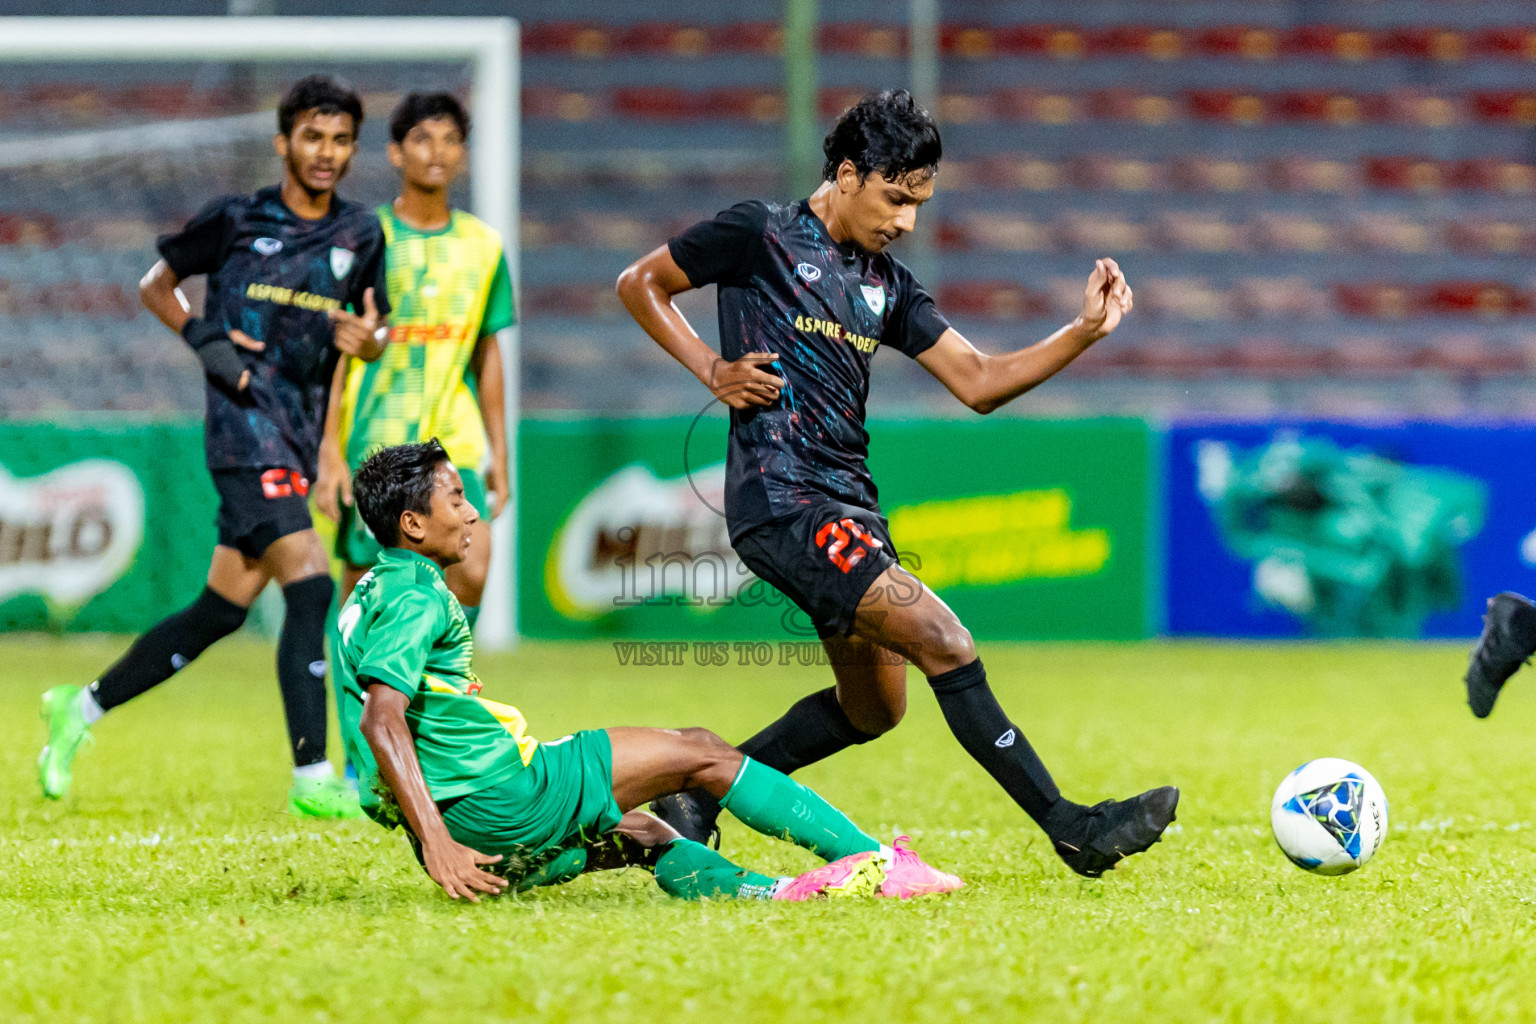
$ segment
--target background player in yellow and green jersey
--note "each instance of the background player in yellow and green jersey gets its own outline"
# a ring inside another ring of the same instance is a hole
[[[343,600],[381,551],[379,545],[351,504],[350,475],[372,449],[438,437],[461,470],[467,495],[481,516],[470,555],[448,573],[447,584],[474,621],[491,559],[490,520],[504,509],[509,495],[501,354],[494,335],[515,322],[514,303],[502,238],[486,224],[449,204],[449,190],[466,163],[469,122],[463,106],[450,93],[409,93],[391,114],[389,158],[402,175],[401,195],[378,211],[387,245],[386,278],[392,308],[390,343],[377,363],[349,361],[338,368],[315,493],[317,507],[338,524],[336,554],[344,564]]]

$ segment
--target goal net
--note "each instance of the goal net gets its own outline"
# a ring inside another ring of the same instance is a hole
[[[366,109],[360,148],[339,194],[371,206],[394,197],[399,183],[385,155],[390,110],[411,89],[446,89],[468,102],[474,120],[469,171],[453,198],[502,232],[515,288],[517,281],[517,24],[507,19],[0,18],[0,430],[0,628],[138,629],[195,593],[212,546],[212,494],[199,467],[203,384],[197,361],[139,302],[136,283],[156,259],[155,236],[178,228],[210,199],[279,182],[283,168],[272,147],[278,98],[295,79],[314,73],[337,73],[360,92]],[[497,521],[496,560],[477,632],[483,646],[504,647],[514,639],[513,519],[509,513]],[[509,432],[517,424],[517,333],[503,335]],[[109,483],[82,497],[93,477],[71,469],[88,458]],[[53,430],[47,446],[27,443],[26,431]],[[201,280],[185,289],[196,310],[201,302]]]

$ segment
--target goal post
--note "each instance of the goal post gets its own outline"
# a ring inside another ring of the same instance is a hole
[[[295,64],[310,60],[345,63],[454,61],[470,68],[471,112],[475,127],[469,151],[473,212],[501,234],[515,295],[520,298],[519,219],[519,25],[511,18],[102,17],[0,17],[0,64],[90,64],[174,62],[234,62]],[[485,649],[507,649],[516,641],[516,512],[518,497],[517,436],[520,406],[519,325],[498,337],[503,356],[510,495],[507,510],[493,522],[493,561],[477,628],[477,641]],[[138,135],[144,145],[153,145],[154,127],[99,130],[91,139],[73,138],[74,150],[93,147],[119,152]],[[0,134],[11,163],[26,159],[22,146],[46,144],[44,137]],[[257,114],[221,119],[229,128],[250,129],[239,120]],[[37,162],[60,156],[52,149]]]

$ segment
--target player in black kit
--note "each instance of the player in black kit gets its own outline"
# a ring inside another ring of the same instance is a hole
[[[356,794],[337,778],[326,758],[325,624],[334,591],[324,547],[314,530],[306,499],[316,466],[332,374],[341,352],[371,361],[384,351],[379,317],[388,310],[383,288],[384,241],[372,209],[342,200],[334,193],[355,152],[363,113],[357,93],[329,76],[312,76],[295,83],[281,100],[274,146],[285,167],[283,183],[246,196],[226,196],[207,205],[178,233],[159,239],[159,260],[139,284],[144,305],[195,350],[206,375],[205,457],[220,499],[217,542],[204,590],[191,605],[156,624],[90,687],[56,686],[43,696],[50,737],[38,763],[43,794],[59,799],[70,786],[72,758],[100,715],[161,683],[243,623],[249,607],[271,579],[283,587],[286,609],[276,664],[296,769],[288,803],[292,812],[321,818],[360,814]],[[203,316],[193,316],[178,284],[193,275],[208,276]]]
[[[789,205],[743,202],[677,236],[627,269],[617,282],[620,298],[645,331],[731,408],[725,509],[731,542],[747,567],[788,596],[811,618],[829,654],[837,685],[804,698],[777,721],[740,746],[751,757],[786,774],[892,729],[905,713],[907,660],[924,672],[957,739],[1046,833],[1069,868],[1092,878],[1157,841],[1174,816],[1179,792],[1171,786],[1089,807],[1065,799],[1020,730],[998,706],[967,630],[947,605],[899,565],[866,463],[865,402],[873,353],[883,345],[916,360],[976,412],[988,413],[1047,380],[1116,326],[1132,305],[1132,292],[1114,260],[1100,258],[1088,280],[1082,315],[1043,341],[997,357],[979,352],[949,325],[925,290],[885,249],[915,227],[917,208],[932,195],[942,147],[936,125],[904,89],[868,96],[842,115],[824,141],[824,182],[810,198]],[[702,842],[713,831],[718,805],[708,794],[694,792],[665,798],[652,808],[686,836]],[[721,355],[706,346],[672,303],[672,295],[717,284]]]

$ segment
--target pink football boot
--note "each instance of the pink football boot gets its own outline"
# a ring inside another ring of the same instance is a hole
[[[800,901],[819,898],[877,897],[883,894],[882,886],[887,882],[887,871],[884,859],[877,852],[866,852],[851,855],[829,863],[791,879],[772,896],[773,900]]]
[[[894,840],[892,862],[887,866],[879,894],[884,897],[907,899],[920,896],[944,894],[961,888],[964,884],[960,878],[927,865],[909,848],[910,839],[906,836],[899,836]]]

